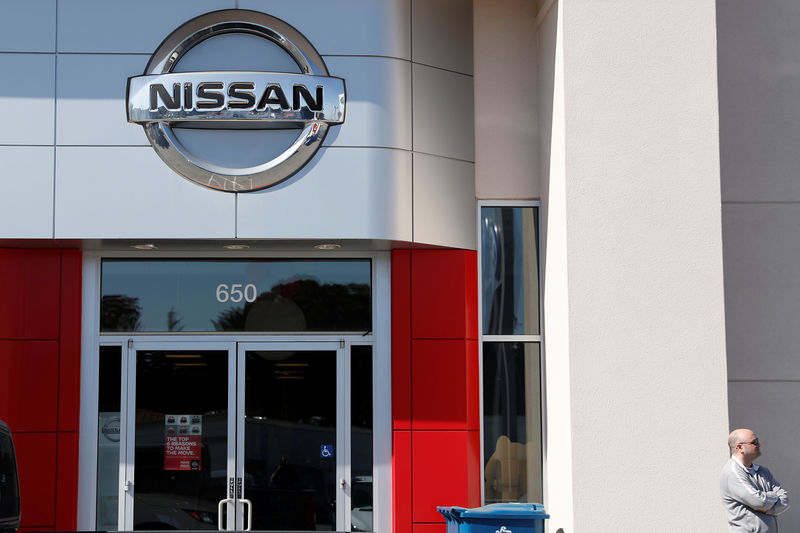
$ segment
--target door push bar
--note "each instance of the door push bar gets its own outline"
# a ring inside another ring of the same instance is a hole
[[[242,504],[246,504],[247,508],[247,514],[248,518],[247,527],[243,531],[251,531],[252,523],[252,511],[253,507],[251,501],[243,498],[239,500]]]
[[[234,498],[227,498],[219,501],[218,506],[218,530],[222,531],[228,529],[223,526],[223,507],[228,503],[234,504]]]
[[[219,500],[218,507],[218,530],[223,531],[227,529],[227,528],[223,526],[223,510],[227,503],[234,504],[234,499],[230,498]],[[253,507],[251,501],[247,499],[242,498],[238,500],[247,507],[247,527],[242,531],[251,531],[252,525],[252,513]]]

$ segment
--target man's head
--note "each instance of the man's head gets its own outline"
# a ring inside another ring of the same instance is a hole
[[[752,462],[761,455],[760,448],[760,444],[758,439],[754,432],[748,429],[740,428],[731,432],[728,439],[728,444],[731,455],[735,457],[743,464],[748,467],[752,466]]]

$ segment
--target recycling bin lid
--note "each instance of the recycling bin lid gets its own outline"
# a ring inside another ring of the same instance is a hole
[[[549,518],[545,511],[544,506],[538,503],[497,503],[475,508],[451,507],[437,507],[440,513],[458,518],[499,518],[514,519]]]

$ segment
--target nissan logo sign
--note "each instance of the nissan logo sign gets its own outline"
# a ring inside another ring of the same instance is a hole
[[[203,15],[184,24],[169,35],[153,54],[143,75],[128,78],[127,101],[127,121],[142,125],[151,145],[166,164],[189,180],[213,189],[235,192],[253,191],[277,184],[299,171],[314,155],[322,143],[330,126],[343,123],[345,116],[345,85],[343,79],[330,76],[322,58],[305,37],[287,23],[263,13],[245,10],[222,10]],[[235,33],[253,35],[275,44],[298,65],[300,73],[248,71],[231,71],[173,72],[182,56],[198,44],[212,37]],[[268,129],[296,129],[298,134],[277,156],[254,166],[238,167],[216,164],[189,150],[176,135],[176,128],[239,130]]]

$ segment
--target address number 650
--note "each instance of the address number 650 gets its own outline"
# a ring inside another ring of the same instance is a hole
[[[253,302],[257,299],[257,287],[253,284],[247,284],[235,283],[230,285],[222,283],[218,285],[216,289],[216,298],[218,302],[225,303],[229,301],[234,303],[238,303],[242,301]]]

